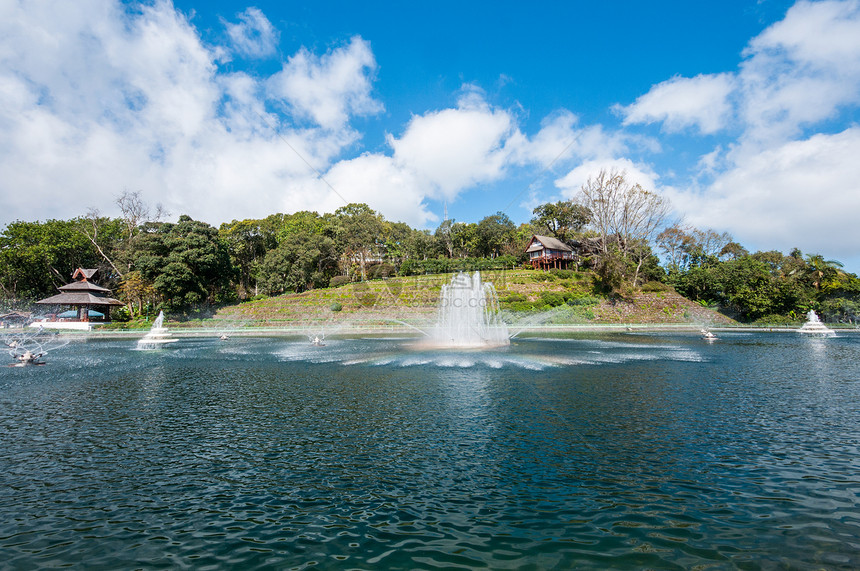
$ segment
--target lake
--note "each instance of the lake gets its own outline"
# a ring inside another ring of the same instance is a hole
[[[681,569],[860,568],[860,335],[849,331],[829,339],[809,339],[793,333],[735,333],[710,344],[688,333],[574,334],[565,338],[516,338],[511,346],[487,352],[418,350],[405,339],[329,339],[323,348],[296,339],[237,337],[227,340],[185,338],[162,351],[137,351],[133,340],[76,341],[46,356],[47,366],[0,369],[0,560],[7,569],[66,567],[96,568],[463,569]]]

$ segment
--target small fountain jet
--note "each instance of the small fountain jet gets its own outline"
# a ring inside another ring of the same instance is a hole
[[[15,361],[8,366],[15,367],[21,367],[47,364],[41,358],[49,352],[68,344],[69,340],[59,340],[56,332],[44,330],[40,328],[34,332],[26,331],[4,336],[0,340],[2,344],[9,348],[9,354]]]
[[[170,336],[167,328],[163,326],[164,314],[160,311],[152,326],[151,331],[138,341],[138,349],[159,349],[168,344],[173,343],[178,341],[178,339]]]
[[[814,310],[810,310],[807,314],[807,321],[796,331],[799,333],[811,336],[822,337],[826,337],[835,335],[835,332],[831,329],[825,326],[817,315]]]

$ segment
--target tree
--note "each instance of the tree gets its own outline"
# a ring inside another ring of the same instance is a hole
[[[820,291],[831,281],[841,273],[842,264],[835,260],[825,260],[821,254],[806,255],[806,274],[816,291]]]
[[[591,212],[591,224],[597,232],[601,242],[601,257],[621,256],[620,264],[604,262],[597,264],[612,271],[622,270],[622,280],[629,274],[632,285],[637,283],[642,265],[651,254],[649,248],[643,248],[643,244],[650,244],[658,228],[662,226],[669,212],[669,203],[659,195],[627,181],[624,171],[602,169],[595,177],[590,177],[582,187],[578,197],[579,203]]]
[[[730,240],[719,252],[719,257],[722,259],[737,259],[749,255],[748,250],[738,243]]]
[[[233,275],[233,269],[226,246],[219,239],[217,230],[204,222],[196,221],[183,214],[176,224],[155,222],[144,224],[134,251],[134,266],[139,270],[144,281],[150,283],[168,310],[179,311],[191,309],[196,306],[216,304],[227,300],[232,296],[229,288]]]
[[[66,220],[50,220],[43,222],[11,222],[0,236],[0,287],[5,298],[16,300],[34,300],[56,294],[56,288],[69,282],[73,271],[79,267],[98,268],[101,259],[89,241],[79,230],[82,219]]]
[[[562,241],[566,241],[571,232],[579,232],[587,225],[591,218],[591,213],[587,207],[570,201],[558,201],[560,202],[542,204],[533,210],[534,217],[530,221],[535,227],[546,230],[549,236],[555,237]]]
[[[452,219],[446,219],[439,225],[434,234],[434,238],[439,249],[440,250],[445,252],[448,258],[454,258],[454,238],[453,227],[456,222]]]
[[[291,291],[299,292],[328,285],[331,278],[337,274],[337,257],[335,241],[331,238],[305,230],[293,233],[279,243],[277,247],[267,253],[261,267],[261,284],[265,292],[271,296]]]
[[[513,241],[516,235],[516,227],[509,217],[502,212],[497,212],[496,214],[486,217],[479,222],[477,226],[477,236],[478,240],[477,249],[477,255],[485,257],[490,257],[494,258],[500,255],[506,246]]]
[[[359,262],[362,281],[367,279],[366,268],[369,259],[374,257],[379,245],[377,239],[382,235],[384,219],[366,204],[353,203],[336,210],[334,214],[337,222],[337,240],[348,262]]]
[[[258,293],[257,276],[259,265],[268,252],[277,246],[277,237],[283,225],[283,215],[271,215],[265,219],[259,220],[248,219],[240,221],[234,220],[230,223],[223,223],[219,229],[219,236],[227,248],[232,264],[237,268],[239,277],[238,290],[238,297],[242,299],[246,298],[249,292]]]
[[[690,254],[694,240],[687,227],[683,227],[678,222],[667,228],[666,228],[657,235],[656,242],[663,252],[667,259],[667,266],[671,272],[676,272],[683,271],[688,266]]]

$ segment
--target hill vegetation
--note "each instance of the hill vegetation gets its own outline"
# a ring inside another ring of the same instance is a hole
[[[651,284],[628,297],[595,295],[593,285],[594,275],[590,272],[555,271],[547,272],[520,269],[484,272],[484,280],[494,285],[505,320],[510,323],[528,323],[536,325],[587,324],[651,324],[684,323],[700,327],[731,324],[734,320],[681,296],[664,284]],[[346,324],[374,327],[396,327],[403,324],[421,329],[434,321],[442,285],[450,281],[450,273],[380,279],[250,301],[221,308],[214,317],[216,322],[278,328],[335,328]]]
[[[805,255],[796,249],[786,254],[775,251],[750,253],[727,234],[668,223],[668,204],[657,195],[627,182],[623,174],[609,171],[588,180],[577,200],[538,205],[530,222],[517,226],[501,211],[472,224],[445,219],[434,231],[414,229],[403,223],[390,221],[364,204],[349,204],[331,213],[301,212],[228,222],[217,228],[183,215],[175,222],[164,222],[161,208],[149,209],[138,193],[125,193],[116,200],[123,216],[116,218],[103,217],[95,210],[72,220],[17,221],[7,225],[0,235],[0,309],[29,309],[36,300],[53,295],[77,267],[100,268],[101,283],[127,305],[111,313],[114,321],[135,321],[163,309],[175,319],[193,319],[228,314],[262,323],[291,323],[312,316],[328,319],[373,315],[426,315],[432,312],[440,288],[451,272],[480,270],[496,283],[502,310],[518,318],[540,313],[557,322],[657,322],[719,319],[696,313],[708,307],[741,322],[774,323],[800,321],[809,309],[815,309],[826,321],[854,324],[860,311],[860,280],[820,254]],[[534,234],[551,236],[571,246],[576,254],[566,271],[531,270],[525,248]]]

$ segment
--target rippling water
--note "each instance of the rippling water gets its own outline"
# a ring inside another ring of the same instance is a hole
[[[859,568],[860,556],[860,334],[816,341],[791,334],[735,334],[712,344],[681,334],[584,336],[568,339],[522,339],[507,348],[485,353],[421,351],[397,339],[330,340],[325,348],[283,339],[182,340],[172,348],[154,352],[134,351],[134,341],[75,342],[48,356],[46,367],[0,369],[0,565],[15,569],[60,567],[112,568],[545,569],[589,568],[602,569]]]

